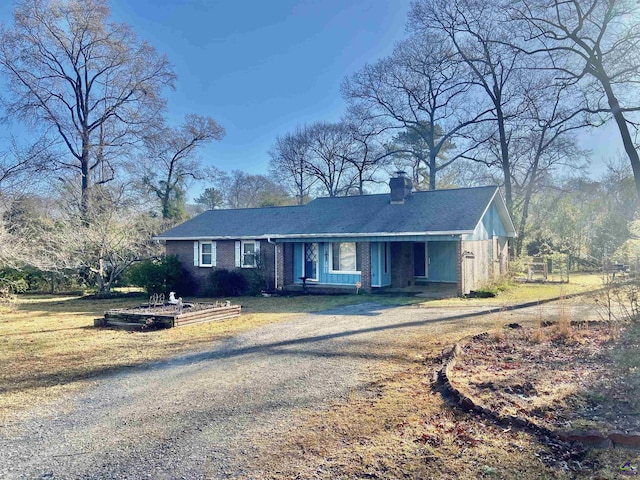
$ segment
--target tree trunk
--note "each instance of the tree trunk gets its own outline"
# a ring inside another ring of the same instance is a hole
[[[512,183],[510,168],[510,163],[504,121],[504,115],[497,101],[497,119],[499,131],[499,137],[501,152],[501,163],[504,179],[505,201],[509,214],[513,215]]]
[[[437,157],[433,148],[431,148],[429,162],[429,191],[436,190],[436,185],[437,163],[436,165]]]
[[[635,182],[637,199],[640,199],[640,158],[634,144],[629,131],[628,125],[623,113],[620,108],[619,102],[613,91],[609,80],[606,76],[602,75],[600,81],[606,93],[609,106],[619,130],[625,150],[630,160]]]
[[[89,193],[90,187],[89,156],[88,147],[85,154],[83,149],[83,157],[81,160],[81,196],[80,213],[83,224],[89,225],[89,202],[90,204]]]

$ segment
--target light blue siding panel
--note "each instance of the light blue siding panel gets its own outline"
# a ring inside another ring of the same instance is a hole
[[[381,286],[381,273],[380,256],[381,244],[377,243],[371,243],[371,281],[372,286]]]
[[[440,282],[457,282],[457,277],[456,271],[457,257],[456,242],[435,242],[428,245],[429,265],[429,281]]]
[[[319,244],[319,278],[318,283],[321,284],[348,285],[353,285],[361,280],[361,274],[342,274],[330,273],[329,256],[330,250],[329,243],[324,242]]]
[[[506,236],[506,229],[503,224],[497,209],[493,202],[481,220],[474,234],[471,238],[473,240],[485,240],[490,239],[494,236]]]
[[[380,243],[380,262],[381,260],[380,267],[380,273],[382,281],[382,286],[387,286],[391,285],[391,262],[390,243]],[[384,256],[385,252],[383,249],[386,244],[387,271],[387,273],[384,273]]]

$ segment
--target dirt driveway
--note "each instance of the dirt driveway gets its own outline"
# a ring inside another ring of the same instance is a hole
[[[210,349],[99,379],[84,393],[66,398],[46,410],[34,410],[24,419],[18,419],[0,427],[0,478],[16,479],[29,478],[155,478],[233,478],[249,476],[257,454],[254,442],[266,440],[295,425],[297,412],[301,409],[322,409],[335,399],[347,397],[367,383],[370,371],[392,351],[388,348],[398,336],[413,332],[428,333],[436,339],[443,333],[464,335],[485,330],[489,321],[484,308],[457,309],[406,307],[388,308],[369,303],[304,316],[294,321],[267,326],[211,345]],[[520,310],[518,317],[536,319],[541,307]],[[554,305],[549,305],[547,314],[553,314]]]

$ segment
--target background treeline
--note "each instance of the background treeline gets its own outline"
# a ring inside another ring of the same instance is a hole
[[[417,190],[499,184],[520,235],[513,245],[514,256],[556,252],[571,254],[575,267],[594,265],[609,257],[625,262],[638,258],[636,213],[640,183],[637,125],[640,102],[640,4],[634,1],[602,0],[487,2],[480,0],[413,0],[407,21],[407,35],[391,53],[344,78],[341,86],[346,108],[339,121],[318,120],[277,136],[265,157],[268,175],[236,170],[225,172],[204,164],[200,156],[203,145],[224,139],[225,129],[209,116],[189,113],[179,125],[167,122],[164,93],[178,82],[170,61],[139,38],[129,26],[111,21],[107,0],[26,0],[16,3],[13,24],[0,27],[0,63],[3,129],[16,135],[3,138],[0,160],[0,282],[16,290],[91,287],[103,294],[122,281],[130,266],[159,257],[162,249],[150,237],[206,209],[304,204],[316,197],[386,192],[389,175],[399,169],[409,172]],[[605,146],[607,166],[594,170],[580,139],[606,124],[614,124],[623,147],[619,152]]]

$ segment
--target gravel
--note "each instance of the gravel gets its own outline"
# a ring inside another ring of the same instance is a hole
[[[293,412],[300,408],[324,408],[333,400],[346,397],[366,380],[360,373],[366,365],[375,361],[375,344],[391,339],[397,328],[429,328],[435,335],[443,323],[434,320],[480,309],[451,310],[408,307],[390,308],[369,303],[300,316],[297,320],[263,327],[226,340],[213,342],[207,350],[179,356],[169,360],[103,377],[83,392],[69,395],[45,411],[34,409],[24,417],[0,426],[0,479],[167,479],[236,478],[248,474],[257,454],[253,446],[255,438],[274,435],[295,423]]]

